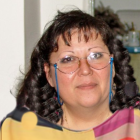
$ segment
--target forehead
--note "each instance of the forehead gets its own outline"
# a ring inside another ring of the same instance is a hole
[[[80,37],[78,31],[74,30],[72,33],[70,38],[66,38],[67,40],[66,42],[63,36],[64,35],[60,35],[57,42],[58,46],[58,47],[57,51],[52,52],[50,56],[50,61],[53,61],[54,62],[58,60],[58,58],[62,57],[62,56],[67,54],[68,53],[72,52],[79,57],[83,57],[83,55],[89,54],[87,53],[91,50],[92,51],[96,51],[105,52],[109,53],[108,47],[107,47],[103,41],[103,40],[100,34],[98,34],[94,31],[92,31],[92,33],[88,40],[86,40],[83,32],[80,33]],[[68,45],[67,43],[68,40]]]
[[[58,40],[57,44],[58,42],[58,50],[61,49],[61,46],[67,46],[72,47],[76,44],[85,43],[95,44],[104,46],[105,44],[100,34],[98,33],[93,29],[93,30],[87,32],[75,30],[72,31],[70,35],[69,36],[66,32],[65,37],[63,34],[59,36]]]
[[[66,31],[60,35],[59,34],[58,41],[58,42],[63,41],[64,41],[65,44],[70,45],[71,43],[74,39],[78,41],[79,42],[84,40],[86,43],[89,39],[94,38],[98,37],[97,36],[97,34],[95,30],[94,29],[88,30],[90,29],[72,29],[74,30]]]

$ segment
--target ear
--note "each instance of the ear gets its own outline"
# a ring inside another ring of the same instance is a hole
[[[50,68],[48,64],[49,63],[45,63],[44,65],[44,69],[46,77],[47,80],[49,84],[53,87],[54,87],[54,85],[52,77],[50,70]]]

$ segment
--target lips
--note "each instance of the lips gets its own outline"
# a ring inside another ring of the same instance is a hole
[[[92,89],[96,87],[98,85],[95,83],[84,83],[79,85],[75,88],[86,90],[87,89]]]

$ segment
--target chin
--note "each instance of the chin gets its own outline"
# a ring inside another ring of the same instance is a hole
[[[87,101],[83,101],[79,104],[81,104],[81,106],[86,107],[88,108],[97,106],[100,102],[100,100],[85,100]]]

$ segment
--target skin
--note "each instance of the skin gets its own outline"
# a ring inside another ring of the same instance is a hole
[[[101,70],[96,70],[90,67],[86,59],[82,59],[80,62],[80,67],[77,71],[72,74],[65,74],[57,70],[59,89],[60,96],[64,104],[62,108],[64,112],[64,118],[67,118],[67,121],[64,121],[63,126],[68,128],[77,130],[81,130],[96,126],[105,121],[108,117],[112,115],[112,114],[109,109],[109,86],[110,78],[109,80],[110,74],[110,65],[109,65],[105,68]],[[105,52],[110,54],[108,49],[107,47],[102,40],[101,36],[99,34],[96,40],[95,38],[94,33],[92,38],[87,42],[85,42],[82,36],[80,43],[78,40],[78,36],[77,32],[74,32],[71,38],[70,47],[65,44],[61,36],[60,36],[58,40],[58,44],[59,48],[57,52],[53,52],[50,57],[50,62],[53,63],[57,62],[59,59],[67,55],[72,55],[76,56],[80,58],[87,57],[90,53],[91,52],[99,51],[100,52]],[[53,66],[49,67],[46,63],[44,66],[45,74],[46,72],[46,77],[48,81],[51,86],[56,88],[55,73],[54,69],[55,70]],[[113,78],[115,74],[113,70]]]

